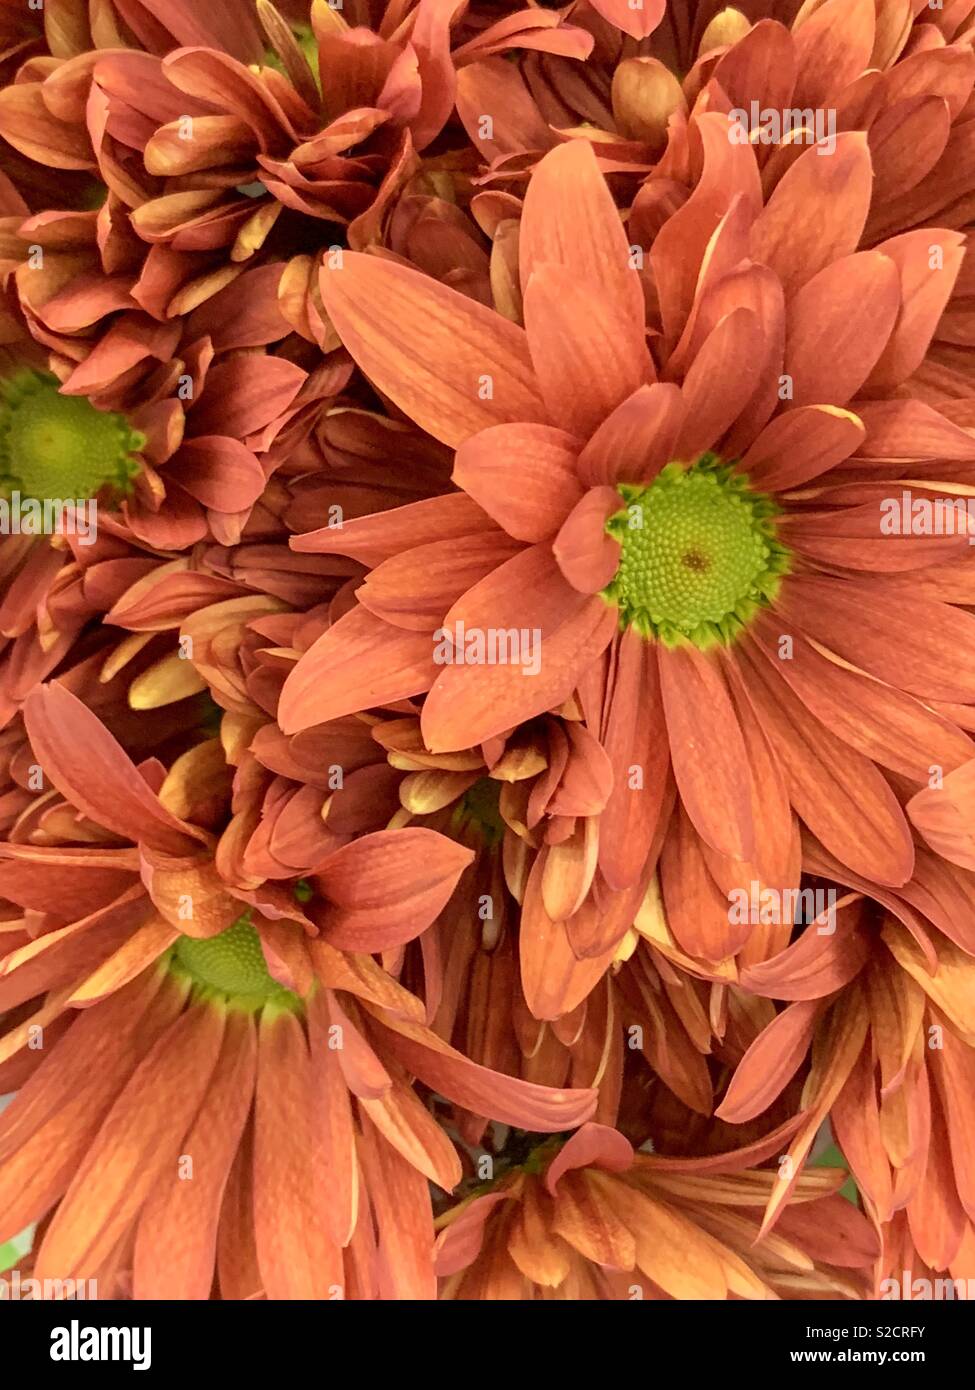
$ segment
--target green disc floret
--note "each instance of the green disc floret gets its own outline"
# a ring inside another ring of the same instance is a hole
[[[124,415],[97,410],[86,397],[62,395],[55,376],[26,369],[0,383],[0,493],[8,495],[16,489],[23,497],[41,500],[87,500],[106,490],[114,497],[126,493],[141,464],[132,456],[145,445],[145,435],[131,429]]]
[[[197,985],[228,996],[255,1007],[272,999],[280,1003],[298,1000],[287,989],[274,980],[268,971],[258,934],[246,911],[232,926],[216,936],[203,939],[183,936],[177,941],[174,952],[174,962],[188,973]]]
[[[618,489],[625,505],[608,519],[606,529],[621,545],[619,568],[603,596],[619,608],[622,627],[635,626],[643,635],[673,647],[689,641],[703,650],[718,642],[731,643],[760,608],[771,602],[790,566],[789,551],[776,540],[775,521],[778,510],[770,499],[751,490],[746,477],[708,453],[689,466],[671,461],[648,486],[621,484]]]

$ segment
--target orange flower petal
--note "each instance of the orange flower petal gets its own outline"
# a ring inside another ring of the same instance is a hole
[[[112,1252],[154,1187],[172,1172],[204,1095],[223,1043],[225,1010],[211,1001],[186,1011],[159,1039],[125,1085],[84,1156],[42,1242],[37,1259],[38,1277],[91,1278]]]
[[[479,430],[501,423],[544,422],[547,416],[538,394],[524,331],[490,309],[412,269],[364,254],[344,252],[341,267],[322,269],[320,280],[322,299],[349,352],[372,382],[423,428],[446,444],[456,447]]]
[[[762,1113],[776,1100],[797,1070],[808,1051],[821,1007],[818,1000],[795,1002],[777,1015],[749,1046],[734,1072],[722,1102],[715,1111],[715,1116],[731,1123],[744,1123]]]
[[[329,1299],[345,1286],[341,1251],[332,1237],[328,1222],[327,1176],[320,1136],[315,1127],[311,1065],[302,1025],[293,1013],[266,1005],[260,1020],[254,1138],[254,1223],[257,1257],[268,1299]]]
[[[359,1152],[377,1228],[380,1296],[388,1299],[431,1300],[437,1296],[434,1270],[434,1236],[430,1190],[427,1179],[383,1139],[368,1117],[364,1117]]]
[[[811,278],[794,296],[788,316],[785,372],[793,379],[793,405],[822,404],[845,406],[869,377],[884,349],[895,325],[901,303],[900,277],[893,261],[877,250],[842,257]]]
[[[744,643],[739,654],[750,672],[749,691],[783,769],[793,807],[827,849],[856,872],[880,883],[900,885],[910,877],[914,862],[913,840],[901,807],[883,776],[869,760],[841,742],[802,705],[785,682],[776,676],[764,656],[752,655]]]
[[[686,420],[686,407],[679,387],[670,382],[642,386],[616,408],[599,426],[580,455],[578,469],[581,479],[592,486],[621,482],[650,483],[668,461],[677,457],[676,446]]]
[[[619,567],[621,549],[619,541],[605,531],[605,522],[616,512],[621,510],[622,500],[615,488],[606,486],[592,489],[583,496],[567,517],[553,543],[553,552],[563,575],[574,588],[585,594],[596,594],[609,583]]]
[[[463,870],[473,861],[473,851],[428,828],[405,828],[368,834],[336,851],[315,870],[314,881],[329,903],[316,917],[327,941],[335,947],[373,953],[414,939],[431,924],[448,901]]]
[[[536,167],[526,193],[518,246],[523,295],[542,264],[560,267],[570,274],[559,282],[573,281],[593,298],[606,304],[606,323],[614,323],[624,342],[643,344],[645,309],[639,276],[631,265],[628,241],[620,216],[591,146],[586,140],[571,140],[550,151]],[[663,10],[663,0],[646,0],[654,7]],[[577,330],[585,333],[586,324],[579,322]]]
[[[742,458],[741,469],[748,474],[750,484],[759,491],[784,491],[816,478],[854,454],[866,435],[866,428],[856,415],[834,406],[804,406],[779,415],[766,426]]]
[[[321,723],[368,708],[393,703],[429,690],[439,671],[433,660],[435,646],[429,633],[413,632],[386,624],[359,605],[338,620],[308,649],[284,683],[278,709],[278,722],[285,733],[295,733]]]
[[[638,40],[648,37],[657,28],[665,12],[666,0],[640,0],[635,4],[631,4],[629,0],[593,0],[593,8],[606,20],[633,38]]]
[[[185,854],[191,851],[194,840],[206,841],[205,833],[168,813],[122,748],[97,717],[83,703],[62,686],[55,683],[33,690],[24,704],[24,719],[34,751],[52,781],[74,805],[96,822],[128,839],[136,838],[165,853]]]
[[[534,266],[524,294],[526,330],[539,387],[550,418],[581,439],[587,439],[615,408],[653,376],[642,324],[620,316],[603,288],[598,291],[567,266],[538,261]]]
[[[776,271],[788,295],[835,261],[853,254],[857,250],[870,207],[873,184],[872,164],[865,132],[849,131],[837,135],[835,151],[825,156],[819,148],[808,148],[787,171],[751,229],[751,255]]]
[[[234,1009],[228,1014],[222,1046],[203,1104],[181,1148],[194,1163],[191,1179],[174,1171],[164,1177],[147,1202],[139,1219],[133,1258],[133,1296],[138,1299],[209,1299],[212,1288],[219,1216],[226,1182],[251,1107],[256,1070],[256,1035],[251,1014]]]
[[[616,624],[616,610],[597,597],[586,597],[570,587],[560,573],[550,547],[543,544],[520,553],[467,593],[448,614],[443,626],[449,635],[462,622],[465,633],[514,632],[527,635],[520,663],[510,661],[493,664],[448,664],[442,667],[424,704],[421,723],[424,741],[431,752],[449,752],[476,745],[564,702],[611,640]]]
[[[575,474],[580,443],[564,431],[543,424],[499,425],[480,432],[457,450],[452,477],[509,535],[521,541],[535,543],[551,538],[565,519],[574,504],[583,497],[583,488]]]
[[[698,833],[709,845],[734,859],[751,860],[754,852],[753,821],[748,790],[750,783],[745,745],[725,681],[715,660],[689,645],[673,649],[660,645],[658,653],[662,699],[674,773],[684,806]]]
[[[794,104],[800,108],[826,106],[830,96],[840,92],[868,68],[873,51],[876,29],[876,9],[873,0],[827,0],[824,4],[807,16],[794,32],[797,72]]]
[[[548,1133],[573,1128],[591,1117],[597,1102],[596,1092],[588,1089],[556,1089],[511,1077],[472,1062],[425,1027],[377,1010],[369,1008],[383,1029],[383,1049],[392,1054],[427,1085],[464,1109],[535,1132]]]

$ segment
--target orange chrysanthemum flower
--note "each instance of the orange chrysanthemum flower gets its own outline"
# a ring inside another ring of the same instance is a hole
[[[534,1130],[570,1128],[591,1114],[596,1099],[589,1089],[556,1090],[500,1074],[466,1059],[424,1026],[422,1004],[362,953],[376,937],[415,935],[442,909],[471,853],[427,828],[407,828],[311,846],[306,878],[287,867],[288,884],[221,878],[235,867],[233,849],[213,841],[230,785],[216,739],[195,743],[164,773],[157,761],[138,769],[82,703],[55,684],[33,693],[24,708],[33,759],[66,800],[48,800],[43,821],[24,812],[0,852],[0,892],[5,900],[0,968],[0,1078],[23,1088],[0,1119],[2,1240],[32,1221],[46,1220],[35,1270],[72,1270],[70,1277],[112,1279],[130,1270],[136,1296],[209,1297],[218,1226],[229,1243],[229,1269],[219,1277],[225,1297],[334,1297],[335,1286],[353,1297],[419,1297],[432,1292],[430,1181],[449,1191],[461,1180],[460,1158],[410,1085],[413,1075],[461,1107]],[[188,1201],[173,1163],[194,1150],[207,1175]],[[53,1029],[59,1045],[41,1052],[28,1048],[38,1029]],[[253,1157],[244,1128],[254,1102]],[[328,938],[360,948],[346,957]]]
[[[445,1281],[441,1296],[450,1299],[689,1299],[864,1298],[879,1244],[864,1217],[836,1193],[844,1174],[823,1168],[799,1181],[773,1240],[757,1242],[760,1207],[777,1181],[777,1172],[748,1167],[769,1153],[769,1144],[704,1160],[663,1159],[636,1152],[618,1131],[587,1123],[563,1147],[556,1141],[540,1144],[482,1194],[451,1210],[440,1221],[438,1268]]]
[[[31,1276],[97,1280],[102,1294],[134,1299],[878,1300],[975,1278],[975,836],[975,416],[971,360],[975,279],[965,240],[975,221],[975,0],[528,0],[73,0],[0,0],[0,1195],[0,1243],[32,1227]],[[86,509],[91,532],[13,525],[22,501]]]
[[[741,1124],[761,1115],[812,1057],[801,1095],[802,1121],[787,1149],[795,1174],[799,1173],[821,1125],[828,1118],[856,1177],[867,1210],[881,1232],[903,1211],[917,1252],[929,1267],[961,1279],[971,1277],[975,1199],[968,1153],[975,1123],[969,1081],[975,1067],[975,1014],[972,1009],[975,962],[975,877],[919,849],[916,872],[909,884],[890,894],[860,883],[863,891],[840,895],[828,919],[809,926],[783,950],[741,972],[744,990],[786,1003],[757,1033],[736,1067],[716,1113],[721,1119]],[[809,869],[835,875],[839,866],[814,845],[805,856]],[[763,1223],[770,1226],[789,1190],[782,1183],[769,1204]]]
[[[887,770],[924,785],[932,759],[951,771],[971,759],[972,741],[946,710],[966,700],[975,668],[975,620],[960,607],[905,595],[890,579],[964,552],[967,534],[938,538],[881,535],[877,506],[906,473],[934,491],[952,453],[967,464],[975,452],[972,436],[924,403],[890,395],[921,363],[961,260],[960,237],[941,231],[944,266],[927,270],[932,231],[904,236],[866,254],[854,251],[864,213],[826,190],[817,151],[809,150],[765,209],[752,150],[729,142],[723,117],[703,115],[696,128],[730,183],[723,217],[701,207],[693,235],[679,214],[659,232],[651,253],[661,295],[648,348],[640,280],[614,205],[588,145],[576,141],[549,154],[533,177],[520,227],[526,330],[387,260],[350,255],[322,276],[322,296],[350,351],[376,385],[437,438],[456,447],[456,493],[297,539],[296,549],[353,555],[373,567],[356,606],[314,644],[285,684],[278,715],[286,731],[426,692],[420,726],[433,753],[492,739],[574,697],[609,756],[615,780],[588,864],[589,882],[621,890],[645,875],[666,808],[671,768],[688,824],[683,865],[719,903],[728,877],[786,885],[796,872],[797,816],[846,867],[878,883],[902,884],[914,867],[913,836]],[[828,208],[837,234],[797,265],[775,229],[801,187],[806,208]],[[465,659],[465,633],[537,634],[540,662]],[[870,176],[863,137],[850,134],[834,157]],[[726,904],[720,960],[748,935],[729,936]],[[917,313],[904,314],[906,284],[917,285]],[[956,659],[947,670],[941,656],[949,639]]]

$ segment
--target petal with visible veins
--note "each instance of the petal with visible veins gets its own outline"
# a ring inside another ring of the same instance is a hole
[[[457,451],[452,477],[454,482],[479,504],[511,537],[534,544],[553,536],[575,503],[584,495],[576,473],[580,442],[565,431],[542,424],[492,426],[467,440]]]
[[[429,691],[440,669],[434,662],[435,645],[429,632],[414,632],[391,626],[358,605],[330,627],[303,655],[284,683],[278,709],[278,721],[284,733],[293,734],[323,722],[377,706],[393,703]]]
[[[127,839],[135,838],[162,852],[181,855],[192,851],[194,841],[206,841],[206,833],[168,813],[122,748],[93,712],[62,686],[54,683],[34,690],[24,704],[24,719],[33,748],[51,781],[86,816]]]
[[[545,422],[548,417],[539,395],[524,330],[488,308],[414,270],[365,254],[344,252],[341,267],[323,268],[320,278],[322,300],[347,349],[369,379],[419,425],[442,442],[455,447],[480,430],[500,423]]]
[[[447,903],[463,870],[472,862],[474,852],[430,829],[411,827],[368,834],[336,851],[317,867],[312,881],[327,900],[325,908],[313,914],[330,945],[354,951],[373,952],[404,944],[424,931]]]

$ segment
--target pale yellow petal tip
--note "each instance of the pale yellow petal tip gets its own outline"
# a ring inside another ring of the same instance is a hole
[[[752,26],[747,17],[738,9],[728,6],[717,14],[709,23],[702,37],[698,50],[700,58],[718,48],[726,47],[737,43],[747,35]]]
[[[206,690],[207,683],[190,661],[181,658],[173,652],[135,678],[129,688],[128,701],[133,710],[149,710],[168,705]]]

